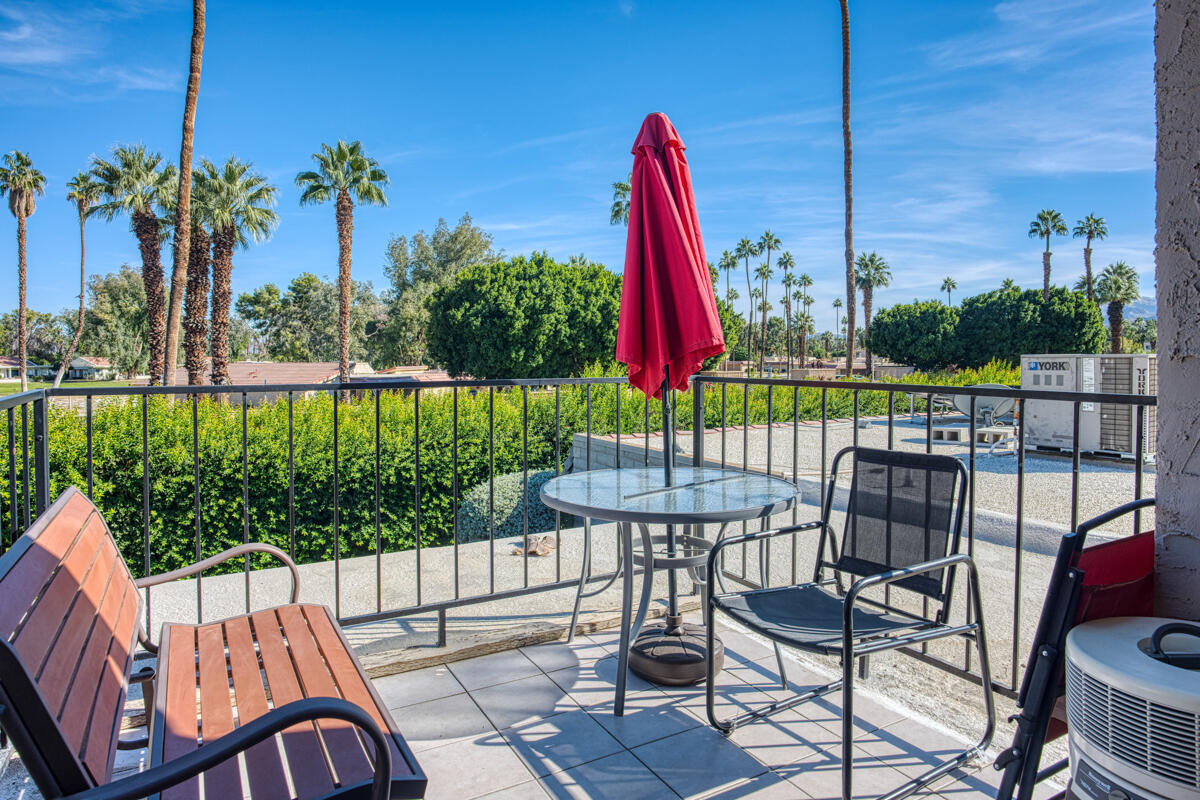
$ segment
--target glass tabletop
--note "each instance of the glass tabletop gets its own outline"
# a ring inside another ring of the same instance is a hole
[[[667,487],[662,467],[651,468],[591,470],[559,476],[547,482],[541,490],[542,501],[551,508],[576,515],[617,522],[638,522],[654,524],[693,524],[742,520],[771,515],[787,510],[797,499],[800,492],[792,482],[768,475],[715,468],[676,467],[673,485]]]

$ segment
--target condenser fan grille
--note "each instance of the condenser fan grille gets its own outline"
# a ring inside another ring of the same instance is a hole
[[[1089,675],[1068,659],[1067,664],[1067,719],[1074,732],[1093,746],[1119,760],[1150,774],[1192,788],[1200,788],[1200,718],[1195,714],[1152,702],[1127,693]]]

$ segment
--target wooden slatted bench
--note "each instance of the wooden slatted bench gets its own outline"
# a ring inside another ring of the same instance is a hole
[[[285,553],[266,545],[243,545],[181,570],[134,581],[99,510],[81,493],[70,487],[0,559],[0,722],[44,797],[95,800],[160,797],[164,800],[259,798],[420,798],[427,780],[328,609],[320,605],[298,604],[298,572]],[[292,570],[292,603],[217,622],[198,625],[167,623],[157,648],[141,629],[142,589],[195,574],[218,563],[256,551],[270,553]],[[142,684],[150,720],[148,740],[125,742],[117,737],[130,682]],[[111,769],[116,751],[149,745],[150,768],[114,782]],[[136,643],[158,654],[157,667],[131,672]]]

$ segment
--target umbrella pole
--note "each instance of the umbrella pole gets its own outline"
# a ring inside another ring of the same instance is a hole
[[[669,366],[664,366],[664,377],[661,394],[664,453],[664,470],[665,486],[671,486],[674,482],[674,430],[672,411]],[[676,570],[668,570],[668,613],[666,621],[667,633],[674,633],[682,622],[678,612],[678,594]],[[675,526],[667,524],[666,532],[667,556],[672,558],[676,555]]]

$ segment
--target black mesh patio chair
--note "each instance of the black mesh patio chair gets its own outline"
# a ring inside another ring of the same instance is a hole
[[[978,576],[970,556],[959,551],[967,474],[959,460],[948,456],[848,447],[834,457],[821,520],[727,538],[713,546],[708,562],[708,585],[715,588],[705,608],[710,653],[718,611],[774,642],[814,653],[841,656],[841,679],[721,720],[715,709],[715,665],[709,660],[706,691],[709,723],[724,733],[833,692],[842,690],[842,790],[845,800],[852,798],[853,696],[856,660],[876,653],[947,637],[965,637],[978,651],[981,683],[987,720],[981,741],[886,795],[889,800],[906,796],[985,752],[991,742],[995,718]],[[810,583],[737,592],[718,591],[720,554],[727,547],[810,529],[821,532],[813,578]],[[830,522],[839,465],[848,456],[852,458],[852,474],[841,546]],[[971,612],[962,623],[949,621],[955,574],[961,566],[966,573]],[[916,614],[894,604],[905,592],[914,599],[927,598],[928,615]],[[891,586],[883,600],[863,595],[868,589]]]

